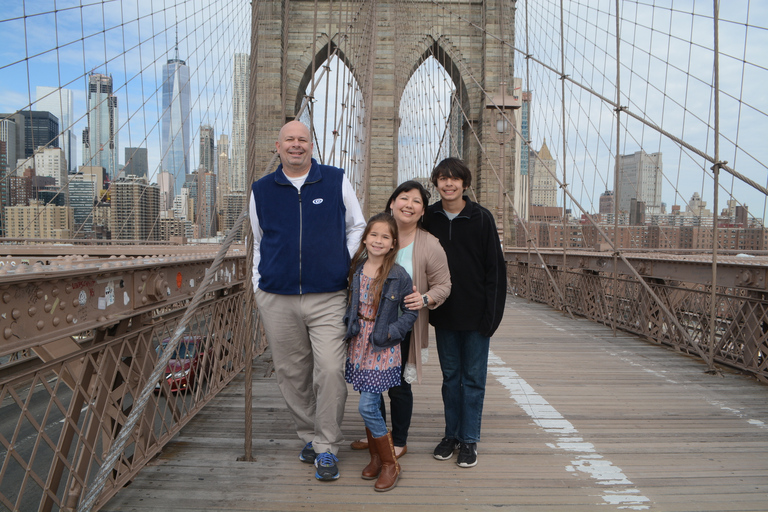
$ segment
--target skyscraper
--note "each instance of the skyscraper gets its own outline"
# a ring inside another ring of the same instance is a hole
[[[136,148],[126,147],[123,174],[124,176],[131,175],[148,178],[148,163],[147,148]]]
[[[247,131],[249,76],[249,54],[236,53],[233,59],[233,103],[232,150],[230,169],[229,191],[246,191],[247,185]]]
[[[67,165],[63,150],[59,148],[49,148],[41,148],[35,152],[34,157],[36,175],[40,177],[49,177],[54,179],[57,188],[67,187]],[[66,194],[66,190],[62,190],[62,194]]]
[[[553,175],[556,171],[557,165],[548,148],[545,139],[538,154],[539,158],[534,161],[531,167],[533,171],[531,178],[531,195],[530,204],[533,206],[557,207],[557,192],[558,188],[557,183]]]
[[[195,222],[198,227],[198,238],[204,238],[215,237],[218,229],[216,206],[216,175],[209,172],[205,172],[202,166],[199,166],[197,174],[197,196]]]
[[[614,214],[614,192],[611,190],[607,190],[599,197],[599,214]]]
[[[662,165],[662,152],[649,154],[642,150],[629,155],[619,155],[619,211],[629,211],[632,198],[645,203],[646,213],[652,215],[661,213]]]
[[[94,203],[96,196],[96,183],[80,173],[79,175],[73,176],[68,185],[69,206],[72,208],[74,223],[74,232],[73,234],[75,238],[88,238],[92,232]]]
[[[174,196],[180,193],[181,185],[185,182],[189,169],[189,153],[191,128],[190,107],[190,71],[184,60],[179,59],[177,45],[175,58],[168,60],[162,71],[162,103],[161,134],[162,170],[170,173],[174,178],[175,185],[173,191]]]
[[[0,141],[5,142],[5,172],[16,174],[17,159],[23,158],[24,144],[24,131],[23,127],[24,121],[23,117],[17,114],[0,114]],[[0,177],[4,178],[5,174]]]
[[[176,182],[177,181],[169,171],[162,171],[158,174],[157,183],[159,187],[160,209],[162,211],[166,211],[172,209],[174,202],[174,197],[179,194],[175,194]]]
[[[118,122],[117,98],[113,93],[113,77],[91,72],[89,79],[87,101],[87,113],[88,125],[83,131],[82,140],[83,156],[83,166],[100,166],[105,169],[110,180],[115,180],[118,170],[118,134],[117,130]]]
[[[38,147],[59,148],[59,120],[53,113],[46,111],[20,111],[19,113],[24,119],[24,132],[25,136],[24,153],[24,158],[32,158]]]
[[[227,134],[221,134],[218,140],[216,151],[218,161],[217,164],[217,177],[218,187],[217,203],[220,210],[224,204],[223,197],[229,193],[229,176],[230,172],[229,157],[229,140]]]
[[[200,149],[199,151],[200,165],[207,172],[213,173],[215,169],[216,156],[215,155],[215,145],[214,141],[215,137],[214,128],[209,125],[200,125]]]
[[[111,187],[111,215],[110,224],[112,239],[148,241],[154,241],[159,239],[160,230],[158,224],[160,208],[159,188],[155,185],[148,185],[146,178],[133,176],[129,176],[113,183]]]
[[[530,111],[532,95],[531,91],[522,92],[522,107],[520,112],[521,118],[521,130],[522,138],[526,141],[530,141]],[[520,161],[520,175],[529,175],[529,162],[530,150],[528,145],[523,144],[521,148]]]
[[[37,110],[46,111],[50,112],[59,119],[59,146],[64,152],[68,167],[67,170],[74,170],[77,165],[77,157],[76,152],[77,139],[73,129],[73,91],[66,89],[54,87],[36,86],[36,101],[35,105]]]

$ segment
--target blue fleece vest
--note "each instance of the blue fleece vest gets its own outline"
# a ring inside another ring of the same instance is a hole
[[[252,186],[259,224],[263,232],[260,248],[259,288],[270,293],[286,295],[333,292],[346,289],[350,258],[346,243],[345,207],[343,203],[341,180],[345,179],[343,170],[332,166],[320,165],[312,158],[312,165],[300,193],[284,174],[281,165],[272,173],[255,182]]]

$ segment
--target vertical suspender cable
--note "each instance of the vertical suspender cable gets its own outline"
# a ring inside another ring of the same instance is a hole
[[[530,82],[530,57],[529,24],[529,2],[525,2],[525,32],[526,58],[525,62],[526,70],[526,90],[532,95],[532,90]],[[526,280],[527,290],[526,294],[529,302],[532,300],[531,293],[531,280],[532,276],[531,259],[531,248],[533,235],[529,233],[526,237],[527,259],[527,276]],[[531,222],[532,196],[532,184],[531,162],[529,157],[528,162],[527,176],[528,190],[528,211],[527,220]],[[529,128],[528,133],[530,138],[530,132],[532,115],[531,109],[533,108],[532,97],[529,96],[528,109],[528,124]],[[530,139],[526,143],[525,150],[530,156]]]
[[[283,9],[283,14],[281,40],[282,47],[281,66],[281,123],[285,121],[287,98],[287,71],[288,51],[287,47],[288,43],[288,27],[290,4],[290,0],[284,0]],[[312,84],[314,88],[314,76]],[[311,117],[310,119],[310,127],[311,125]]]
[[[563,178],[562,182],[563,192],[562,220],[563,230],[562,234],[563,240],[562,248],[563,246],[562,284],[564,289],[566,283],[567,261],[567,252],[569,245],[568,225],[566,215],[566,201],[567,197],[566,190],[568,186],[566,170],[566,113],[565,90],[565,65],[564,26],[564,0],[560,0],[560,46],[561,68],[561,83],[562,147],[563,151],[561,156],[563,173]],[[562,305],[563,309],[565,309],[565,304]]]
[[[708,373],[714,373],[714,355],[717,312],[717,260],[719,239],[718,234],[718,196],[720,163],[719,146],[720,133],[719,128],[719,29],[719,0],[713,0],[714,52],[714,153],[715,164],[712,166],[714,182],[714,192],[712,250],[712,272],[710,322]]]
[[[613,313],[611,317],[614,338],[617,333],[618,301],[618,270],[617,272],[619,246],[618,227],[619,176],[620,150],[620,112],[621,92],[620,81],[621,71],[620,48],[620,0],[615,0],[616,13],[615,14],[616,20],[615,24],[616,56],[616,106],[615,110],[616,126],[616,142],[614,176],[614,226],[613,243],[614,247],[613,256],[613,280],[612,293]]]
[[[253,346],[259,335],[254,335],[254,339],[245,344],[246,352],[245,356],[244,397],[245,405],[244,410],[245,420],[244,455],[237,459],[241,461],[253,461],[252,400]],[[249,63],[248,112],[247,127],[252,128],[255,124],[255,120],[257,112],[256,93],[257,85],[254,72],[258,58],[258,29],[259,17],[258,13],[260,2],[253,2],[251,9],[251,43]],[[252,183],[256,178],[256,142],[253,137],[248,137],[246,150],[247,158],[246,162],[248,178],[245,183]],[[247,240],[248,269],[246,277],[246,283],[251,283],[253,256],[253,238],[248,235]],[[245,304],[255,305],[253,285],[247,285],[245,291]],[[254,325],[254,316],[258,314],[255,307],[248,307],[246,315],[246,325]],[[259,327],[257,324],[256,330],[257,334]]]

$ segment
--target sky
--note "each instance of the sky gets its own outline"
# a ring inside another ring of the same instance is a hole
[[[185,1],[129,0],[84,3],[78,0],[0,0],[0,113],[34,107],[36,85],[64,87],[75,92],[74,130],[81,145],[84,122],[87,73],[94,71],[113,75],[119,105],[120,141],[119,160],[123,164],[125,146],[148,147],[151,177],[160,164],[160,88],[162,64],[175,55],[177,34],[179,55],[190,67],[193,90],[191,168],[197,167],[199,124],[213,124],[217,136],[231,133],[231,56],[250,47],[250,4],[236,0],[189,0]],[[556,70],[560,69],[560,0],[517,1],[515,72],[533,92],[531,131],[532,147],[539,149],[545,139],[562,172],[564,166],[571,193],[590,210],[596,210],[600,193],[613,188],[613,158],[616,134],[614,109],[595,94],[615,100],[615,51],[614,0],[574,0],[565,4],[566,73],[578,86],[567,81],[565,103],[561,99],[560,75],[522,57],[527,53]],[[705,0],[620,1],[623,20],[621,27],[621,105],[710,155],[714,155],[712,74],[713,70],[712,1]],[[721,14],[720,32],[721,128],[721,159],[764,186],[768,181],[768,146],[765,142],[768,114],[768,51],[768,1],[731,0]],[[668,206],[685,203],[695,191],[712,205],[713,185],[704,170],[712,166],[655,130],[622,115],[620,153],[640,151],[664,153],[663,200]],[[757,216],[764,216],[765,196],[723,173],[720,207],[730,191]],[[435,98],[422,100],[426,110],[438,108]],[[567,113],[565,131],[561,126],[563,102]],[[563,131],[567,141],[563,159]]]
[[[695,191],[713,207],[714,186],[708,162],[650,126],[657,126],[707,154],[714,157],[714,35],[713,2],[709,0],[659,0],[653,1],[620,2],[621,105],[647,121],[647,125],[622,114],[619,154],[630,154],[640,150],[663,153],[662,202],[684,206]],[[533,148],[539,150],[545,138],[562,174],[564,165],[569,188],[580,203],[595,205],[602,191],[613,189],[616,131],[614,107],[597,96],[616,100],[616,53],[615,0],[568,1],[564,18],[565,72],[574,83],[566,82],[564,103],[559,74],[523,57],[527,53],[557,71],[561,69],[559,0],[534,2],[518,1],[516,29],[517,37],[516,72],[533,92],[532,127]],[[768,2],[736,0],[723,3],[719,22],[720,68],[720,159],[765,187],[768,182],[768,147],[765,143],[765,133],[768,128],[768,94],[764,85],[768,82]],[[764,217],[765,195],[722,172],[719,205],[722,209],[729,194],[750,207],[750,214]],[[565,102],[566,128],[552,120],[561,118]],[[567,144],[564,151],[561,132],[565,131]]]

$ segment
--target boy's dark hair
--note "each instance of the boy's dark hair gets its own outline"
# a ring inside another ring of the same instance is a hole
[[[471,186],[471,173],[469,169],[461,159],[450,157],[439,162],[432,172],[430,179],[433,185],[437,186],[438,177],[449,177],[462,180],[464,190],[465,189]]]

